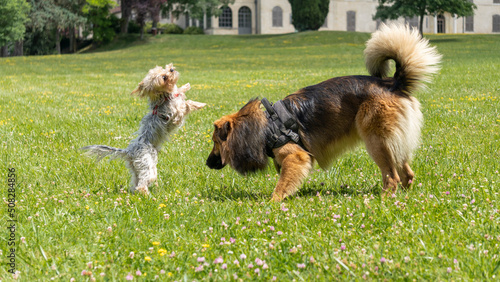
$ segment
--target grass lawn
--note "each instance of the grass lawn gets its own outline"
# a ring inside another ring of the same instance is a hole
[[[0,170],[2,206],[0,213],[0,281],[10,281],[11,242],[15,242],[16,268],[22,281],[51,280],[101,281],[198,280],[355,280],[498,280],[500,276],[500,78],[499,35],[445,35],[428,37],[443,55],[442,69],[427,92],[416,94],[422,105],[425,121],[420,148],[415,153],[412,167],[417,177],[411,190],[382,201],[380,195],[382,185],[379,170],[363,148],[344,155],[327,172],[315,168],[296,196],[281,203],[269,202],[278,175],[271,165],[266,172],[243,177],[228,168],[218,171],[207,169],[205,161],[211,149],[212,122],[221,116],[236,111],[252,97],[266,97],[273,102],[298,89],[336,76],[366,74],[362,52],[369,34],[338,32],[308,32],[295,34],[270,36],[209,36],[163,35],[138,43],[120,42],[92,53],[74,55],[0,58]],[[121,161],[95,163],[82,155],[78,148],[93,144],[104,144],[123,148],[127,146],[147,109],[146,102],[129,94],[152,66],[174,63],[181,74],[179,86],[190,81],[192,88],[187,94],[191,99],[207,103],[208,107],[191,115],[186,124],[166,145],[159,157],[159,187],[153,186],[153,198],[127,194],[129,174]],[[11,215],[8,211],[8,168],[15,168],[16,230],[9,232]]]

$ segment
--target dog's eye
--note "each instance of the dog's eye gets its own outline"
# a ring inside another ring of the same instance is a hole
[[[163,80],[167,80],[167,76],[165,75],[161,78],[163,78]]]

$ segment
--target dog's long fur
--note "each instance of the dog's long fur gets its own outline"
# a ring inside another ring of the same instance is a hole
[[[137,191],[144,194],[149,194],[148,187],[157,180],[157,171],[158,153],[161,149],[161,146],[168,138],[172,134],[183,125],[185,119],[189,113],[205,106],[205,104],[189,100],[186,100],[185,92],[190,89],[189,83],[178,89],[176,85],[179,75],[171,63],[166,68],[158,67],[151,69],[147,75],[132,94],[137,94],[141,97],[148,97],[150,112],[144,116],[141,122],[137,137],[130,142],[129,146],[125,149],[114,148],[106,145],[94,145],[83,147],[82,150],[87,150],[86,154],[95,157],[98,161],[109,155],[111,159],[120,158],[124,160],[131,174],[130,189],[131,193]]]
[[[418,146],[423,119],[419,102],[411,95],[418,90],[425,88],[424,82],[430,82],[431,75],[437,72],[441,57],[426,39],[421,38],[417,30],[410,30],[408,26],[392,25],[382,25],[367,43],[365,51],[366,65],[371,76],[350,76],[333,78],[315,85],[306,87],[284,98],[283,102],[294,112],[300,126],[299,133],[305,149],[292,142],[273,150],[275,164],[280,173],[280,177],[272,197],[274,201],[281,201],[286,197],[295,193],[312,167],[315,159],[322,168],[328,168],[332,161],[346,151],[364,141],[369,154],[381,170],[385,194],[395,193],[399,183],[406,189],[412,182],[414,174],[409,165],[414,150]],[[213,135],[214,147],[207,160],[209,168],[220,169],[228,164],[240,173],[244,174],[262,169],[267,166],[268,160],[265,149],[265,129],[268,122],[259,100],[251,100],[238,112],[224,117],[214,122],[215,130]],[[396,62],[396,69],[394,77],[387,77],[389,69],[387,62],[392,59]]]

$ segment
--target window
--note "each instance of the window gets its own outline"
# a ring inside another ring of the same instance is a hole
[[[188,27],[190,26],[190,20],[189,13],[185,13],[185,26]]]
[[[207,11],[206,18],[206,26],[207,24],[206,28],[212,28],[212,16],[210,12],[211,11]]]
[[[500,4],[500,0],[493,0],[493,4],[494,3]]]
[[[445,17],[441,14],[437,16],[437,33],[445,33],[445,24],[446,26]]]
[[[493,26],[492,31],[495,32],[500,32],[500,15],[496,14],[498,15],[493,15]]]
[[[238,14],[238,34],[250,34],[252,33],[251,24],[251,9],[246,6],[244,6],[239,9]]]
[[[473,32],[474,30],[474,16],[468,16],[466,17],[465,18],[465,31],[468,32]]]
[[[219,27],[227,27],[232,28],[232,10],[228,7],[224,7],[220,9],[222,9],[222,12],[219,18]]]
[[[282,9],[278,6],[275,6],[272,10],[272,26],[275,27],[283,27],[283,13]]]
[[[347,31],[355,31],[356,29],[356,12],[354,11],[348,11],[347,14]]]

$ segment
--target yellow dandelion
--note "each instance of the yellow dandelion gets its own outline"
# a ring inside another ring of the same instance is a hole
[[[159,205],[158,209],[160,209],[166,207],[166,205],[162,203],[162,204]]]
[[[156,246],[160,245],[160,242],[158,242],[154,241],[153,243],[152,241],[153,246]]]
[[[161,256],[163,256],[167,254],[167,250],[166,250],[162,248],[158,250],[158,254]]]
[[[145,261],[150,262],[152,260],[151,257],[147,256],[144,258]]]
[[[203,244],[202,247],[204,248],[208,248],[211,246],[208,244]]]
[[[85,207],[88,211],[89,207],[87,204]]]

